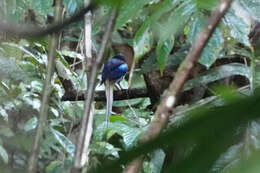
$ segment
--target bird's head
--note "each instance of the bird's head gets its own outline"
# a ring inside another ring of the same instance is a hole
[[[114,58],[119,59],[125,61],[125,56],[121,53],[119,53],[115,55]]]

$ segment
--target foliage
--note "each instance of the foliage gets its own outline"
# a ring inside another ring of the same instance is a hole
[[[139,98],[130,100],[116,101],[113,106],[118,114],[112,115],[107,129],[105,123],[105,107],[104,102],[97,102],[95,109],[94,131],[90,147],[90,157],[87,169],[96,172],[110,168],[122,168],[129,160],[141,154],[146,154],[142,172],[241,172],[242,168],[247,172],[259,172],[259,164],[255,163],[259,158],[259,95],[253,96],[254,88],[248,88],[237,91],[237,87],[243,87],[248,84],[260,82],[254,72],[259,70],[257,65],[251,67],[249,62],[253,57],[248,36],[250,25],[231,7],[215,31],[203,52],[199,60],[201,71],[186,82],[183,91],[189,91],[204,87],[206,93],[194,102],[188,102],[178,106],[165,132],[157,139],[146,145],[138,147],[138,141],[139,137],[147,127],[152,118],[153,112],[149,98]],[[112,39],[131,46],[137,61],[136,71],[141,71],[134,73],[134,86],[145,87],[146,83],[142,76],[152,71],[158,71],[162,76],[167,69],[176,69],[185,57],[189,49],[206,23],[211,11],[218,4],[218,0],[147,0],[129,1],[120,1],[120,6],[114,34]],[[0,169],[6,172],[22,172],[26,171],[28,157],[31,151],[33,138],[37,124],[49,50],[48,37],[26,40],[18,38],[5,38],[0,35],[0,131]],[[86,90],[86,77],[83,69],[74,64],[82,62],[84,57],[79,49],[82,40],[80,32],[73,32],[83,30],[82,22],[66,27],[60,42],[60,50],[57,49],[56,72],[52,80],[52,90],[47,122],[40,148],[38,168],[40,172],[67,172],[72,167],[79,124],[83,111],[83,101],[68,102],[60,101],[65,91],[61,77],[72,81],[74,88],[78,91]],[[46,27],[48,17],[53,16],[52,0],[3,0],[0,4],[0,16],[4,19],[22,23],[28,14],[28,10],[32,9],[36,17],[36,24]],[[100,42],[104,26],[115,1],[101,3],[93,14],[93,50],[99,50]],[[66,13],[65,17],[69,17],[82,7],[83,0],[63,0]],[[257,19],[260,13],[256,9],[260,2],[240,0],[239,4]],[[231,84],[231,87],[212,88],[212,84]],[[118,43],[113,43],[107,54],[114,54],[113,45]],[[128,88],[127,82],[123,80],[123,87]],[[98,86],[96,90],[102,90],[104,86]],[[174,158],[169,158],[174,154]]]

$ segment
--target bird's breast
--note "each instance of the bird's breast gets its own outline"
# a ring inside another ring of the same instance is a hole
[[[128,69],[128,67],[126,63],[122,64],[117,68],[121,71],[124,72],[126,72]]]

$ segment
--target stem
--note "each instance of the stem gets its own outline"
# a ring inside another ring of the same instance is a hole
[[[76,152],[75,157],[74,167],[71,172],[73,172],[77,171],[81,167],[80,162],[80,158],[82,158],[83,151],[85,138],[86,138],[87,128],[87,124],[89,121],[89,117],[91,110],[94,94],[94,92],[96,84],[97,73],[104,60],[103,56],[105,51],[106,46],[112,34],[115,23],[115,21],[117,14],[117,9],[114,9],[111,15],[106,28],[105,30],[106,32],[103,37],[102,42],[100,47],[100,51],[95,62],[95,63],[92,64],[91,74],[88,79],[88,88],[86,94],[86,98],[84,106],[84,111],[81,123],[81,127],[80,132],[78,139]]]
[[[177,97],[183,89],[184,84],[188,78],[188,77],[196,62],[199,58],[203,50],[214,31],[221,19],[229,8],[231,4],[232,0],[221,0],[217,7],[215,11],[213,11],[206,27],[201,31],[193,45],[190,50],[187,56],[178,69],[174,79],[171,83],[159,106],[158,106],[153,119],[149,126],[140,139],[138,143],[145,143],[150,141],[158,137],[162,130],[166,127],[167,123],[177,101]],[[144,158],[143,154],[137,158],[127,165],[123,173],[135,173],[140,172]]]
[[[56,51],[58,44],[58,38],[59,34],[57,33],[53,33],[50,42],[50,50],[48,60],[47,69],[47,73],[46,78],[44,84],[41,105],[40,110],[39,119],[35,136],[32,150],[28,163],[28,173],[35,173],[36,171],[38,159],[38,155],[40,143],[42,136],[44,128],[45,130],[47,116],[49,105],[49,101],[51,90],[51,81],[54,71],[55,63]],[[56,0],[55,17],[55,21],[58,22],[61,20],[61,16],[63,0]]]

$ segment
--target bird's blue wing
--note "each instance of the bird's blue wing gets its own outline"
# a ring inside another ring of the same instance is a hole
[[[117,59],[111,58],[113,59],[108,60],[104,65],[102,72],[102,82],[100,83],[103,83],[106,79],[116,81],[120,80],[125,74],[128,69],[127,65],[124,61]]]

